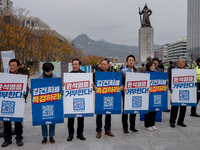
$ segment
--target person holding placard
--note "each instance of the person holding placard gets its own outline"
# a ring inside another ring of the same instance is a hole
[[[83,136],[84,122],[84,117],[78,117],[77,120],[77,138],[79,138],[81,140],[85,140],[87,139]],[[74,132],[74,118],[68,118],[68,127],[69,135],[67,139],[67,141],[72,141]],[[78,59],[73,59],[72,64],[72,66],[73,70],[69,73],[85,73],[80,69],[81,67],[81,61]]]
[[[12,144],[11,138],[12,140],[11,127],[12,129],[11,121],[4,121],[4,144],[3,142],[2,147],[6,147],[11,144]],[[15,143],[19,146],[23,146],[23,135],[22,137],[23,131],[22,122],[15,122],[15,132],[16,136],[15,138],[17,142]],[[15,59],[11,59],[9,62],[10,74],[20,74],[18,70],[19,70],[20,64],[19,60]],[[26,95],[28,92],[29,91],[26,91]]]
[[[105,119],[105,127],[104,125],[105,130],[105,134],[110,136],[114,137],[114,134],[110,131],[111,129],[111,116],[110,114],[106,114]],[[101,138],[102,126],[102,115],[96,115],[96,131],[97,133],[96,138]],[[109,67],[109,60],[106,58],[105,58],[101,60],[101,71],[107,72]],[[93,78],[94,86],[95,84],[95,73],[93,73]],[[97,89],[97,87],[95,85],[94,87],[95,92]]]
[[[57,78],[57,76],[51,72],[54,70],[54,65],[51,63],[47,62],[45,63],[44,63],[42,67],[43,73],[36,78]],[[50,137],[49,139],[50,143],[54,144],[55,143],[55,139],[54,141],[53,137],[55,134],[55,124],[50,124],[49,127],[49,137]],[[42,125],[41,127],[43,139],[42,142],[42,144],[46,144],[47,142],[48,133],[47,129],[47,125]]]
[[[145,129],[149,131],[157,130],[157,127],[156,129],[155,125],[156,111],[150,111],[148,112],[150,113],[146,114],[145,115],[144,121]],[[146,67],[146,71],[143,73],[158,72],[155,68],[154,62],[153,61],[149,61],[148,63],[147,61]]]
[[[134,67],[135,63],[135,56],[131,55],[129,55],[128,57],[127,55],[126,62],[127,66],[121,69],[122,73],[122,84],[125,88],[126,75],[126,72],[133,72],[131,73],[137,72],[137,69]],[[128,114],[124,114],[124,96],[125,94],[123,90],[122,93],[122,97],[123,105],[122,120],[122,124],[124,133],[129,133],[128,130]],[[138,131],[139,130],[135,129],[135,124],[136,114],[130,114],[129,118],[130,124],[130,130],[136,133],[138,133]]]
[[[171,106],[170,120],[169,121],[171,127],[174,128],[175,128],[176,119],[177,117],[179,107],[180,109],[179,116],[178,120],[177,125],[179,125],[183,127],[187,127],[188,126],[184,124],[184,120],[186,111],[186,106]],[[185,63],[183,59],[178,59],[177,66],[178,67],[173,69],[184,69],[185,65]],[[169,87],[171,88],[172,73],[170,73],[169,78]],[[171,89],[170,90],[171,92]]]

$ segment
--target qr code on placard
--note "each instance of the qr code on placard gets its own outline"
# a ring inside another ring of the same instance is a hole
[[[142,107],[142,96],[133,96],[132,99],[132,107]]]
[[[179,100],[189,100],[189,90],[180,90],[179,93]]]
[[[85,110],[85,98],[74,98],[73,101],[73,106],[74,110]]]
[[[54,105],[44,105],[43,104],[42,109],[43,118],[48,117],[54,117],[55,113],[54,115]]]
[[[15,101],[2,101],[2,105],[1,112],[3,114],[14,114],[15,108]]]
[[[104,108],[113,108],[113,103],[114,97],[104,97]]]
[[[154,95],[154,104],[158,105],[162,103],[162,99],[161,95]]]

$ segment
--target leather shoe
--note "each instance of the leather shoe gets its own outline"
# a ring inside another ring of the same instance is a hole
[[[188,126],[183,123],[178,123],[176,124],[183,127],[187,127]]]
[[[100,132],[97,132],[96,138],[101,138],[101,132],[103,131],[98,131]]]
[[[82,134],[78,134],[77,137],[78,138],[81,140],[86,140],[86,139]]]
[[[134,128],[130,128],[130,130],[136,133],[138,133],[138,130]]]
[[[16,142],[17,146],[23,146],[23,141],[18,141]]]
[[[124,129],[124,133],[129,133],[128,130],[129,129]]]
[[[52,136],[51,138],[50,136],[49,140],[52,145],[53,143],[54,145],[55,141]]]
[[[175,124],[173,123],[169,125],[173,128],[175,128]]]
[[[73,137],[73,135],[69,135],[67,139],[67,141],[72,141]]]
[[[195,117],[200,117],[200,115],[199,115],[196,113],[191,113],[190,116]]]
[[[111,131],[107,130],[106,132],[105,130],[105,134],[110,136],[114,137],[114,135]]]
[[[12,141],[4,141],[4,144],[3,142],[2,147],[6,147],[11,144],[12,144]]]

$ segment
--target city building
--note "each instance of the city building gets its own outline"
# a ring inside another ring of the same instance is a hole
[[[170,44],[166,44],[164,45],[160,48],[156,49],[154,53],[154,57],[159,58],[160,61],[161,59],[163,63],[167,63],[168,61],[168,45]]]
[[[25,20],[24,18],[22,25],[23,23],[23,26],[30,28],[34,30],[42,30],[49,29],[50,28],[48,24],[47,24],[37,17],[25,17]]]
[[[0,12],[3,11],[11,11],[13,7],[13,2],[10,0],[0,0]]]
[[[48,32],[49,32],[50,35],[55,36],[62,42],[63,41],[67,41],[67,39],[56,31],[54,30],[50,30],[50,28],[48,24],[47,24],[43,21],[37,17],[25,17],[25,18],[22,23],[22,26],[25,27],[29,28],[32,33],[38,36],[40,36],[44,30]]]
[[[176,61],[180,58],[186,59],[187,57],[186,58],[187,46],[187,38],[185,37],[183,37],[181,38],[174,43],[169,43],[164,45],[160,48],[156,49],[154,53],[154,57],[156,57],[160,59],[164,63],[168,63],[169,61],[178,62]]]
[[[185,37],[180,38],[178,41],[177,41],[174,43],[169,43],[167,47],[168,47],[168,61],[178,62],[176,61],[180,58],[186,59],[187,45],[187,38]]]
[[[199,56],[200,58],[200,1],[198,0],[188,0],[188,4],[187,21],[187,55],[189,60],[192,61],[196,60]]]

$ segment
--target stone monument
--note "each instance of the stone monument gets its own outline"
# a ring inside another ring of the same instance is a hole
[[[139,65],[141,66],[142,63],[146,64],[147,61],[151,60],[154,56],[154,30],[151,25],[149,16],[153,13],[152,12],[147,6],[147,4],[146,3],[142,11],[141,12],[139,7],[139,12],[141,24],[141,28],[139,30]],[[143,14],[143,18],[141,17]]]

